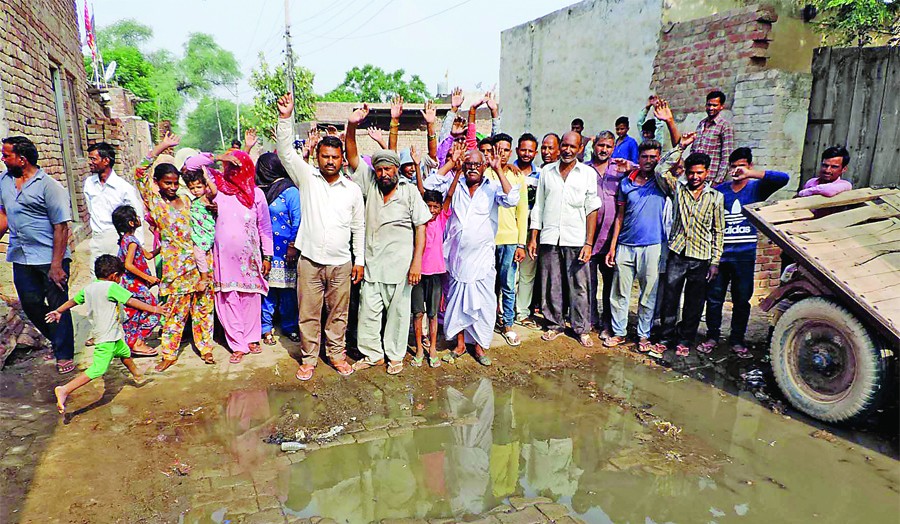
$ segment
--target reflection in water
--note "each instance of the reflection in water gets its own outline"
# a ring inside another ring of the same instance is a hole
[[[706,386],[648,378],[620,358],[588,376],[535,377],[524,387],[498,390],[485,378],[461,390],[449,386],[444,392],[444,412],[457,425],[425,427],[366,442],[333,446],[309,452],[304,460],[275,473],[268,487],[289,515],[298,517],[325,516],[341,522],[370,522],[384,519],[460,517],[484,513],[514,496],[543,496],[566,506],[586,522],[826,522],[883,522],[885,507],[896,507],[897,462],[879,459],[869,463],[846,450],[808,437],[808,428],[773,415],[756,404]],[[227,446],[243,469],[252,471],[279,454],[275,446],[261,444],[276,417],[285,413],[311,413],[317,404],[306,392],[250,391],[232,393],[226,408]],[[635,415],[650,405],[656,417],[672,417],[686,431],[678,440],[663,436],[653,425]],[[599,402],[586,396],[585,384],[620,401]],[[828,481],[830,475],[857,479],[845,485]]]

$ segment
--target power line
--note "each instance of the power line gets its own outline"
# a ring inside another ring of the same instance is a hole
[[[306,32],[298,45],[308,44],[314,42],[318,39],[323,38],[333,39],[335,37],[329,37],[326,35],[322,35]],[[367,6],[364,7],[352,13],[350,17],[343,21],[342,26],[346,25],[352,20],[365,12]],[[349,8],[358,0],[352,0],[347,6],[335,11],[335,15],[328,19],[333,19],[339,15],[349,12]],[[363,24],[367,23],[370,21],[395,0],[389,0],[382,8],[376,8],[376,13]],[[348,33],[349,35],[358,28],[358,27]],[[371,3],[370,6],[376,5],[375,3]],[[324,21],[323,23],[318,25],[324,25]]]
[[[334,14],[330,17],[322,21],[317,23],[317,25],[323,26],[341,14],[349,11],[350,7],[351,7],[360,0],[352,0],[345,6],[343,6],[339,9],[335,8],[338,6],[330,6],[309,17],[303,18],[298,24],[298,25],[306,23],[313,19],[317,16],[333,10]]]
[[[255,40],[256,36],[258,32],[262,16],[263,16],[268,0],[264,0],[264,1],[260,9],[256,24],[251,37],[247,42],[247,49],[246,51],[240,60],[242,62],[247,58],[252,51],[252,44]]]
[[[306,56],[325,49],[342,40],[349,39],[345,37],[351,35],[364,26],[368,24],[385,11],[386,8],[392,4],[396,0],[389,0],[383,7],[373,14],[373,15],[351,30],[343,37],[338,37],[331,43],[303,54],[302,56]],[[472,0],[465,0],[468,1]]]

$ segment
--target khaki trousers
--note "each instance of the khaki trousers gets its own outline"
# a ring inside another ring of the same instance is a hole
[[[358,350],[370,361],[377,361],[385,357],[394,362],[403,361],[407,348],[411,310],[411,295],[412,287],[405,281],[399,284],[391,284],[363,281],[360,293],[359,319],[357,333]],[[383,343],[381,334],[382,320],[385,317]]]
[[[315,366],[318,361],[322,331],[322,309],[326,308],[324,330],[326,346],[326,353],[330,360],[337,361],[345,359],[345,338],[350,298],[351,270],[351,261],[339,266],[322,265],[301,256],[298,262],[298,270],[297,281],[302,364]]]

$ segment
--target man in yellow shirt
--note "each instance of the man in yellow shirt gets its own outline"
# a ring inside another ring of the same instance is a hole
[[[500,331],[507,343],[512,346],[519,346],[521,342],[518,335],[512,328],[516,315],[516,275],[518,263],[526,257],[525,246],[528,223],[528,198],[521,198],[516,206],[509,208],[502,207],[498,209],[498,228],[496,237],[495,262],[497,273],[497,286],[500,297],[500,313],[498,320]],[[520,186],[520,194],[524,195],[526,191],[525,182],[525,175],[509,163],[512,149],[512,137],[504,133],[498,133],[492,137],[494,152],[503,167],[505,176],[513,187]],[[493,169],[489,168],[485,172],[484,176],[495,181],[499,179]]]

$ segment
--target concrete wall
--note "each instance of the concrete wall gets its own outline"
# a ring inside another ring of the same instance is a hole
[[[612,128],[617,117],[625,115],[633,119],[648,97],[654,57],[657,53],[663,6],[660,0],[588,0],[501,32],[500,90],[502,98],[503,130],[515,136],[526,130],[538,135],[551,131],[568,131],[572,118],[579,117],[585,120],[586,134],[595,134],[599,131]]]

